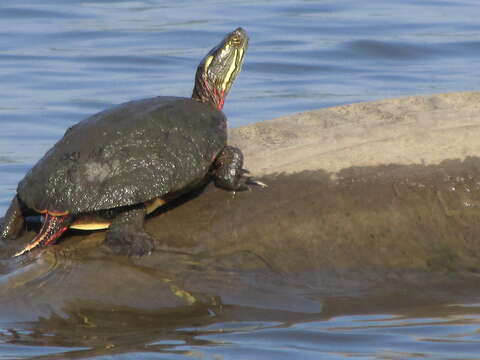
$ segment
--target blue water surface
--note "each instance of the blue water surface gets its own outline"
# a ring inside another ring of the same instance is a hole
[[[477,0],[363,0],[253,0],[237,1],[215,0],[103,0],[1,0],[0,5],[0,81],[2,88],[0,100],[0,214],[4,213],[20,179],[69,126],[96,112],[125,101],[159,95],[190,96],[196,67],[201,58],[228,32],[241,25],[250,34],[250,46],[243,71],[236,82],[226,102],[225,111],[230,120],[230,126],[236,127],[288,114],[341,104],[394,97],[479,89],[480,61],[480,6]],[[194,329],[193,342],[181,340],[179,328],[170,342],[153,341],[137,350],[115,351],[112,357],[69,342],[19,342],[8,328],[0,329],[0,359],[40,357],[75,358],[104,359],[182,359],[186,358],[239,359],[341,359],[346,358],[381,359],[475,359],[480,348],[478,310],[456,318],[424,316],[406,320],[388,314],[383,317],[343,317],[294,323],[219,323],[215,331],[203,328]]]
[[[247,30],[251,39],[244,69],[227,99],[225,111],[234,127],[287,114],[340,104],[392,97],[477,89],[480,57],[480,9],[475,1],[395,1],[389,0],[347,1],[269,1],[265,0],[236,2],[216,0],[196,1],[150,1],[2,0],[0,7],[0,77],[3,91],[0,103],[0,165],[3,176],[0,180],[0,212],[4,211],[19,179],[63,133],[68,126],[96,112],[125,101],[159,95],[191,96],[196,65],[209,49],[226,33],[241,25]]]

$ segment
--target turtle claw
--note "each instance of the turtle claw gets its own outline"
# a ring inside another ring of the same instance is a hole
[[[251,177],[248,177],[245,183],[245,184],[250,185],[259,186],[263,188],[267,188],[269,186],[266,183],[262,182]]]
[[[254,177],[246,176],[242,176],[239,181],[238,181],[236,186],[233,191],[237,192],[244,191],[251,191],[251,186],[259,186],[263,188],[269,187],[268,186],[268,185],[260,181],[255,179]],[[240,171],[244,174],[250,172],[247,170],[243,169]]]
[[[269,186],[265,183],[258,180],[253,177],[249,176],[246,176],[245,179],[244,184],[249,185],[259,186],[263,188],[265,188]],[[243,176],[246,174],[250,174],[250,171],[246,169],[241,169],[240,171],[242,176]]]

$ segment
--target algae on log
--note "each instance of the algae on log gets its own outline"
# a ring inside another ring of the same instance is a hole
[[[391,288],[419,287],[419,291],[449,292],[454,285],[456,295],[478,288],[477,274],[480,257],[480,157],[480,120],[478,116],[480,93],[456,93],[426,97],[416,97],[342,106],[289,116],[232,130],[229,141],[243,150],[246,158],[246,167],[268,184],[268,188],[233,194],[209,186],[202,194],[170,203],[148,219],[146,228],[157,240],[155,253],[144,258],[128,258],[113,256],[102,245],[103,231],[88,234],[73,232],[57,245],[33,252],[22,259],[7,259],[11,253],[31,238],[32,232],[6,245],[3,254],[6,259],[0,263],[0,314],[26,318],[68,311],[82,303],[150,310],[189,309],[198,305],[215,306],[220,303],[276,308],[299,311],[319,311],[322,301],[330,297],[356,295],[359,291],[372,293]]]

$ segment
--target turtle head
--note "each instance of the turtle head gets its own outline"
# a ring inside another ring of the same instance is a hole
[[[192,98],[211,105],[221,110],[223,107],[225,98],[242,67],[244,56],[248,46],[248,37],[246,31],[241,28],[238,28],[225,36],[224,39],[207,54],[200,63],[197,69],[195,81],[195,86],[193,90]]]

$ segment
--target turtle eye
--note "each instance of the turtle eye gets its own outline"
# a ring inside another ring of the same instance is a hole
[[[241,37],[239,35],[235,34],[231,39],[231,41],[232,45],[237,46],[241,45]]]

